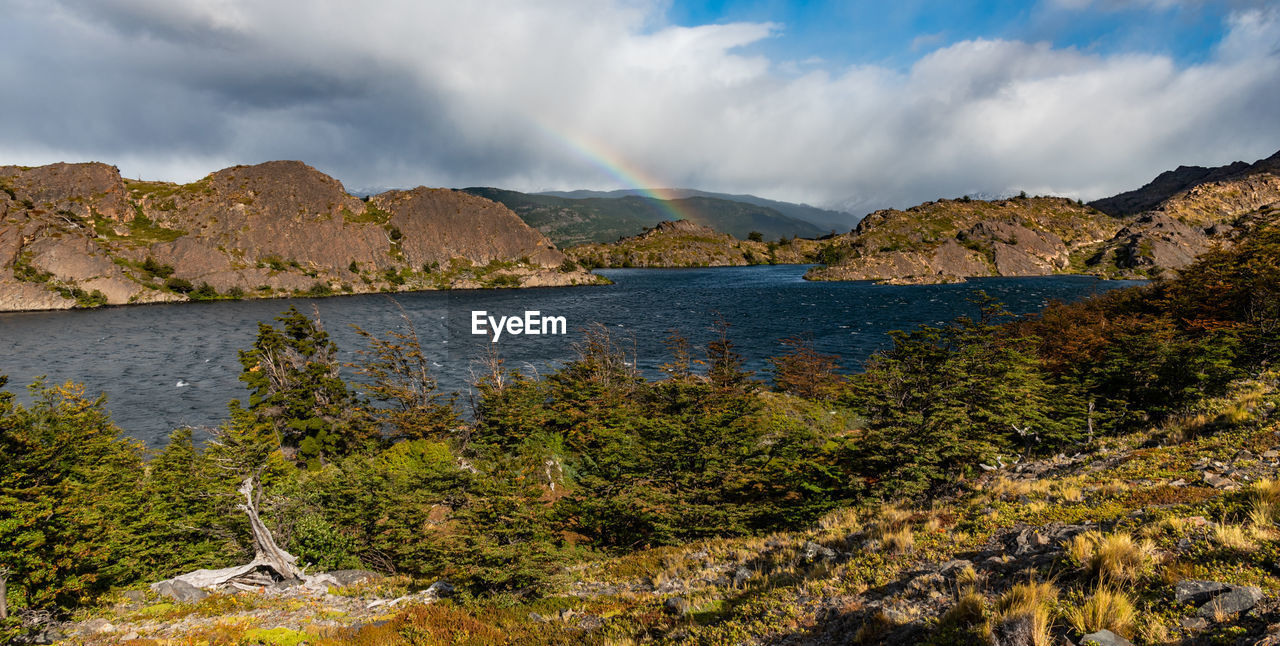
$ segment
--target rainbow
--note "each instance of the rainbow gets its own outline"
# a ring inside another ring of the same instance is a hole
[[[654,200],[660,209],[668,214],[671,220],[691,219],[688,214],[672,200],[679,199],[667,192],[670,189],[659,188],[663,183],[633,165],[629,164],[618,154],[608,149],[603,143],[589,141],[564,129],[555,128],[541,120],[533,120],[539,129],[548,136],[613,177],[625,187],[638,190],[642,196]]]

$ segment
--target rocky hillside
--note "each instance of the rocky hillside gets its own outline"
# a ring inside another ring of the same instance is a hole
[[[826,231],[811,223],[783,213],[769,206],[703,195],[691,195],[679,199],[659,200],[646,196],[624,194],[612,197],[601,196],[574,198],[543,194],[528,194],[493,188],[468,188],[463,190],[504,204],[530,225],[546,235],[560,248],[579,244],[611,242],[623,237],[636,235],[675,216],[744,239],[754,230],[770,241],[785,237],[812,237],[823,235]]]
[[[1280,202],[1280,155],[1250,164],[1241,162],[1218,168],[1183,167],[1163,174],[1143,188],[1085,205],[1062,198],[1025,197],[988,201],[962,199],[932,201],[903,211],[885,210],[869,214],[850,235],[841,237],[839,251],[825,267],[813,269],[806,277],[815,280],[877,280],[898,283],[952,282],[975,276],[1029,276],[1062,273],[1091,274],[1109,278],[1147,278],[1165,275],[1184,267],[1215,245],[1231,245],[1238,222],[1275,208]]]
[[[1091,202],[1090,205],[1104,212],[1119,217],[1135,215],[1142,212],[1156,209],[1169,200],[1180,194],[1185,194],[1194,201],[1199,201],[1200,193],[1192,192],[1195,188],[1208,185],[1205,191],[1213,193],[1215,186],[1224,186],[1260,175],[1269,175],[1273,179],[1280,174],[1280,151],[1270,157],[1250,164],[1240,161],[1220,167],[1180,166],[1176,169],[1162,173],[1141,188]],[[1228,197],[1234,201],[1231,206],[1236,209],[1251,210],[1276,199],[1260,196],[1265,202],[1255,202],[1248,206],[1250,196],[1258,194],[1246,187],[1254,182],[1244,182],[1241,191]],[[1228,187],[1225,193],[1232,192]]]
[[[805,239],[790,239],[778,242],[742,240],[688,220],[662,222],[642,234],[621,239],[613,243],[587,244],[569,248],[565,253],[585,267],[697,267],[738,266],[756,264],[792,264],[813,262],[818,248],[817,241]]]
[[[570,266],[552,243],[498,203],[456,191],[423,188],[388,192],[362,200],[347,193],[340,182],[300,162],[279,161],[224,169],[188,185],[123,179],[116,168],[99,163],[57,164],[34,168],[0,166],[0,311],[49,309],[201,299],[265,297],[430,289],[589,284],[597,279]]]
[[[1064,198],[1020,197],[993,201],[964,199],[928,202],[906,210],[883,210],[867,215],[853,232],[840,238],[838,260],[807,274],[813,280],[882,280],[913,283],[958,281],[970,276],[1005,275],[1044,275],[1070,270],[1074,260],[1113,236],[1121,222],[1092,208]]]

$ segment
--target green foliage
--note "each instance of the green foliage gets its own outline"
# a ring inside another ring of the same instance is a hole
[[[195,290],[195,288],[190,281],[182,278],[174,277],[170,277],[164,283],[166,288],[175,292],[183,294],[187,294]]]
[[[747,240],[757,242],[763,242],[764,238],[763,234],[758,231],[750,231],[747,236]]]
[[[71,384],[51,388],[38,381],[30,387],[34,401],[30,409],[14,404],[12,394],[0,391],[0,561],[9,571],[9,597],[22,607],[58,611],[68,610],[137,573],[132,546],[142,493],[142,450],[135,444],[122,438],[104,410],[102,398],[86,399],[82,388]]]
[[[580,265],[571,258],[566,258],[558,268],[560,272],[568,273],[578,270]]]
[[[150,277],[164,279],[169,277],[174,273],[175,269],[170,265],[160,263],[150,256],[147,256],[140,268]]]
[[[817,253],[816,259],[819,264],[828,265],[828,266],[837,264],[848,255],[848,249],[835,243],[831,243],[821,247]]]
[[[220,296],[216,289],[206,282],[202,282],[200,286],[190,291],[189,296],[192,300],[214,300],[219,298]]]
[[[251,390],[248,411],[258,420],[269,424],[282,446],[296,450],[298,461],[316,466],[324,461],[356,450],[373,437],[374,429],[368,414],[354,393],[340,377],[336,346],[317,321],[307,317],[292,307],[283,315],[275,319],[281,323],[280,329],[261,322],[253,348],[239,352],[243,369],[240,378]]]
[[[391,438],[444,438],[462,423],[454,406],[456,394],[448,397],[438,390],[436,381],[430,369],[430,362],[423,350],[415,328],[407,315],[401,312],[405,331],[388,331],[386,338],[379,338],[354,325],[356,332],[369,343],[369,349],[360,351],[365,358],[359,365],[359,373],[368,379],[368,384],[362,386],[374,400],[385,405],[377,411],[384,425],[384,436]]]
[[[866,436],[851,445],[856,468],[873,488],[901,496],[933,492],[961,477],[977,473],[980,463],[994,464],[1000,454],[1052,451],[1080,438],[1079,428],[1063,419],[1061,407],[1071,399],[1053,385],[1041,369],[1029,339],[1002,336],[993,321],[1000,314],[988,304],[982,320],[961,319],[946,327],[923,327],[915,332],[892,332],[893,347],[868,361],[865,372],[853,380],[849,403],[869,420]]]

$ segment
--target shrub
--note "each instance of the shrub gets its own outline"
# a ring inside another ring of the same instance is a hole
[[[191,282],[185,279],[175,277],[171,277],[165,281],[165,287],[172,291],[183,294],[191,293],[195,289]]]
[[[216,289],[206,282],[202,282],[200,286],[190,292],[189,297],[193,300],[211,300],[216,299],[220,296]]]
[[[747,240],[755,242],[763,242],[763,234],[758,231],[752,231],[748,233]]]
[[[566,258],[559,267],[559,271],[566,273],[572,272],[577,270],[580,266],[571,258]]]
[[[171,265],[158,263],[152,256],[147,256],[140,268],[151,277],[164,279],[169,277],[174,273],[175,269]]]

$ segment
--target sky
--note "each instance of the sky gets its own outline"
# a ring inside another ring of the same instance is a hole
[[[1280,150],[1280,8],[1275,1],[1069,0],[946,2],[563,0],[465,0],[0,0],[0,165],[94,160],[115,164],[127,178],[188,182],[226,166],[280,159],[301,159],[355,190],[418,186],[497,186],[521,191],[677,187],[759,195],[862,213],[959,195],[1050,194],[1091,199],[1138,187],[1168,168],[1257,160]]]

